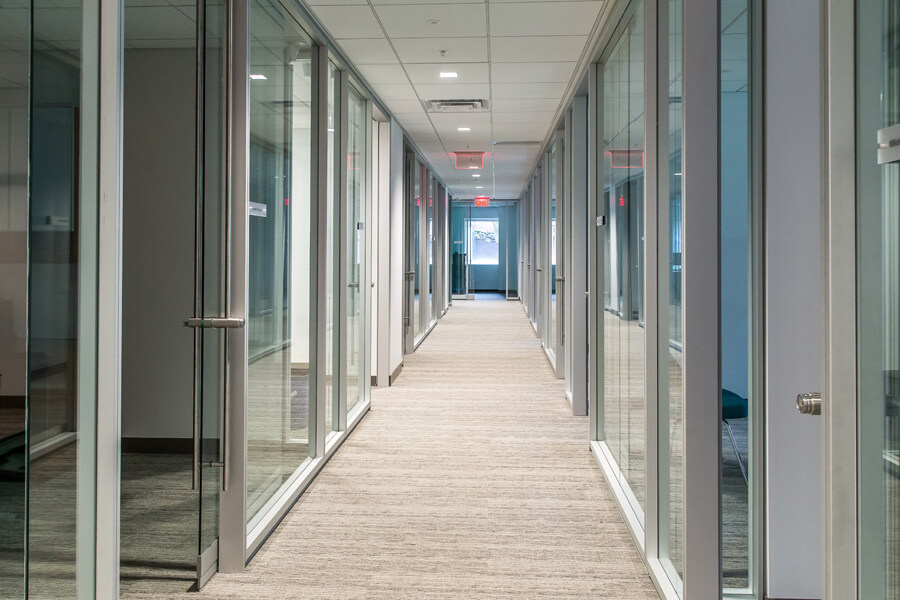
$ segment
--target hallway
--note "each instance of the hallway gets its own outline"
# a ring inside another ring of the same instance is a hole
[[[564,396],[564,381],[555,379],[518,301],[458,301],[415,354],[407,355],[405,366],[394,387],[373,390],[373,408],[242,575],[217,574],[200,595],[213,598],[269,599],[274,598],[573,598],[656,599],[657,595],[587,446],[588,419],[572,417]]]

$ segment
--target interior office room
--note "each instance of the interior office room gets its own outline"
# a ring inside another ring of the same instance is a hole
[[[897,424],[900,111],[900,11],[891,0],[490,0],[189,0],[165,3],[130,0],[18,0],[0,5],[0,598],[523,598],[711,600],[893,600],[900,597],[900,450]]]

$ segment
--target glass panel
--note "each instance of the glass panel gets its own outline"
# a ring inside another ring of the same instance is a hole
[[[602,435],[619,468],[621,483],[635,512],[643,520],[645,500],[645,340],[643,307],[644,247],[644,181],[643,2],[635,2],[633,11],[612,50],[602,66],[602,162],[604,211],[608,217],[604,247],[603,278],[604,282],[603,331],[604,348],[602,417],[604,425]]]
[[[549,313],[547,337],[547,346],[556,352],[556,339],[557,321],[556,304],[557,294],[555,276],[556,278],[556,220],[558,187],[557,180],[559,169],[560,148],[559,144],[554,144],[550,157],[549,204],[549,215],[548,250],[549,254],[546,264],[546,275],[549,285]]]
[[[97,195],[96,64],[87,60],[97,54],[96,32],[82,32],[97,26],[97,18],[78,1],[61,5],[47,0],[36,0],[32,5],[30,164],[27,178],[22,155],[9,157],[15,170],[8,192],[8,230],[19,232],[12,242],[22,241],[22,231],[28,230],[27,382],[14,369],[10,390],[27,385],[28,419],[27,511],[28,553],[27,582],[29,597],[93,597],[94,491],[95,472],[93,447],[95,434]],[[12,101],[8,116],[12,135],[2,136],[20,145],[27,139],[21,127],[21,103],[29,70],[21,64],[12,74],[13,94],[3,93],[3,102]],[[20,359],[24,321],[11,325],[9,332],[17,338],[14,362]],[[21,480],[25,463],[6,463],[12,481]],[[22,290],[21,265],[13,271],[13,289]],[[21,204],[26,179],[30,178],[29,205]],[[9,22],[3,21],[2,30],[28,21],[16,16]],[[21,40],[12,43],[24,52]],[[8,448],[20,446],[20,438]],[[0,384],[7,388],[6,374]]]
[[[468,292],[468,280],[469,270],[468,266],[470,254],[469,249],[469,236],[467,232],[470,210],[470,205],[462,202],[452,202],[451,209],[451,292],[454,297],[458,295],[465,296]]]
[[[340,174],[336,169],[336,134],[340,124],[336,110],[336,102],[338,86],[340,81],[338,70],[330,60],[328,64],[327,117],[327,155],[326,159],[327,179],[327,193],[325,259],[326,292],[325,303],[325,416],[325,429],[326,433],[339,428],[337,395],[335,391],[335,367],[340,364],[340,336],[336,323],[336,315],[340,315],[340,291],[336,289],[339,284],[340,255],[337,245],[341,239],[341,225],[339,215],[338,197],[335,192],[340,184],[339,180]]]
[[[751,353],[752,332],[754,327],[752,278],[753,274],[752,233],[753,223],[750,192],[750,74],[749,0],[721,0],[721,61],[720,68],[721,96],[720,108],[721,164],[720,234],[721,359],[722,402],[722,501],[723,521],[722,544],[722,575],[724,588],[746,589],[750,587],[751,514],[750,509],[750,455],[753,425],[749,408],[753,403],[753,365]]]
[[[411,163],[414,171],[414,188],[410,227],[412,231],[409,238],[412,244],[413,268],[413,310],[412,314],[414,331],[413,338],[417,340],[422,329],[420,321],[420,281],[422,277],[420,266],[420,238],[420,211],[422,194],[420,184],[422,170],[417,160],[413,159]]]
[[[366,101],[351,89],[349,94],[348,137],[347,244],[346,262],[347,274],[347,309],[346,338],[348,358],[347,383],[347,414],[361,401],[364,390],[363,380],[365,376],[364,361],[364,345],[367,338],[365,334],[364,289],[369,289],[364,270],[364,198],[366,170],[366,134],[368,130],[366,118]]]
[[[29,54],[31,1],[22,0],[0,4],[0,79],[4,93],[0,97],[0,503],[3,513],[0,517],[0,598],[23,598],[25,593],[26,476],[26,400],[27,378],[26,363],[27,343],[28,233],[29,79]]]
[[[203,194],[201,238],[199,246],[201,252],[198,278],[201,291],[201,315],[228,317],[225,300],[226,239],[227,154],[226,149],[226,94],[228,59],[226,43],[228,22],[225,0],[205,0],[205,24],[202,43],[204,50],[203,128],[202,185]],[[198,556],[202,554],[216,542],[219,532],[219,506],[223,469],[215,465],[224,463],[223,428],[222,424],[226,357],[226,334],[223,330],[203,329],[201,333],[201,359],[196,377],[201,378],[200,397],[201,449],[200,462],[199,533]]]
[[[499,230],[500,226],[499,219],[493,218],[468,219],[469,245],[472,254],[471,265],[499,265]]]
[[[311,225],[310,171],[312,86],[310,41],[299,25],[280,4],[254,0],[250,10],[250,160],[249,293],[248,333],[249,337],[247,483],[247,519],[250,524],[266,510],[267,504],[282,495],[287,481],[309,457],[309,430],[311,405],[310,372],[313,365],[310,333],[316,319],[310,312],[311,277],[310,268]]]
[[[659,200],[659,245],[661,253],[659,288],[659,416],[660,522],[660,556],[676,588],[680,590],[684,572],[683,452],[684,448],[682,353],[682,224],[681,217],[682,195],[682,0],[667,0],[661,4],[661,45],[667,46],[668,62],[660,64],[661,84],[668,87],[668,103],[658,109],[666,112],[667,130],[663,131],[659,146],[666,153],[660,190],[668,190],[668,194],[661,194]]]
[[[859,537],[859,598],[893,600],[900,598],[900,164],[890,150],[876,152],[877,144],[890,142],[898,137],[900,117],[900,7],[895,0],[856,2],[857,140],[858,312],[857,316],[858,338]]]

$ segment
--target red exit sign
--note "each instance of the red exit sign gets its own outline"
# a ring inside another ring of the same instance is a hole
[[[476,197],[474,200],[474,207],[490,207],[490,199],[487,197]]]

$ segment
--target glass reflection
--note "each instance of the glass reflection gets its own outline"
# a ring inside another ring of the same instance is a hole
[[[749,31],[750,13],[749,0],[721,0],[722,18],[720,72],[721,94],[720,108],[721,164],[720,292],[721,304],[722,457],[722,575],[724,588],[750,588],[750,477],[751,469],[750,454],[753,424],[749,417],[753,399],[753,366],[750,351],[754,323],[752,309],[752,209],[750,195],[750,83],[749,74],[750,46]]]
[[[267,504],[281,495],[288,479],[309,456],[309,429],[311,405],[310,372],[313,365],[310,331],[314,320],[310,312],[311,277],[310,268],[311,213],[310,200],[311,106],[312,96],[310,40],[295,20],[278,2],[254,1],[250,13],[251,38],[250,73],[264,76],[250,81],[250,135],[249,312],[248,316],[249,360],[248,378],[247,519],[251,526],[267,509]]]
[[[603,265],[604,293],[603,334],[604,351],[603,404],[604,439],[619,468],[620,481],[635,512],[643,519],[645,500],[645,340],[643,302],[644,260],[644,140],[643,47],[644,43],[643,2],[637,2],[633,12],[603,67],[602,75],[603,95],[602,139],[603,197],[608,218]]]
[[[348,135],[347,222],[347,248],[346,257],[347,279],[347,320],[346,324],[347,364],[346,382],[347,388],[347,414],[360,402],[364,393],[364,357],[365,329],[364,294],[370,289],[365,277],[363,257],[365,251],[364,240],[365,231],[364,204],[364,179],[366,175],[366,101],[352,88],[349,95]]]

